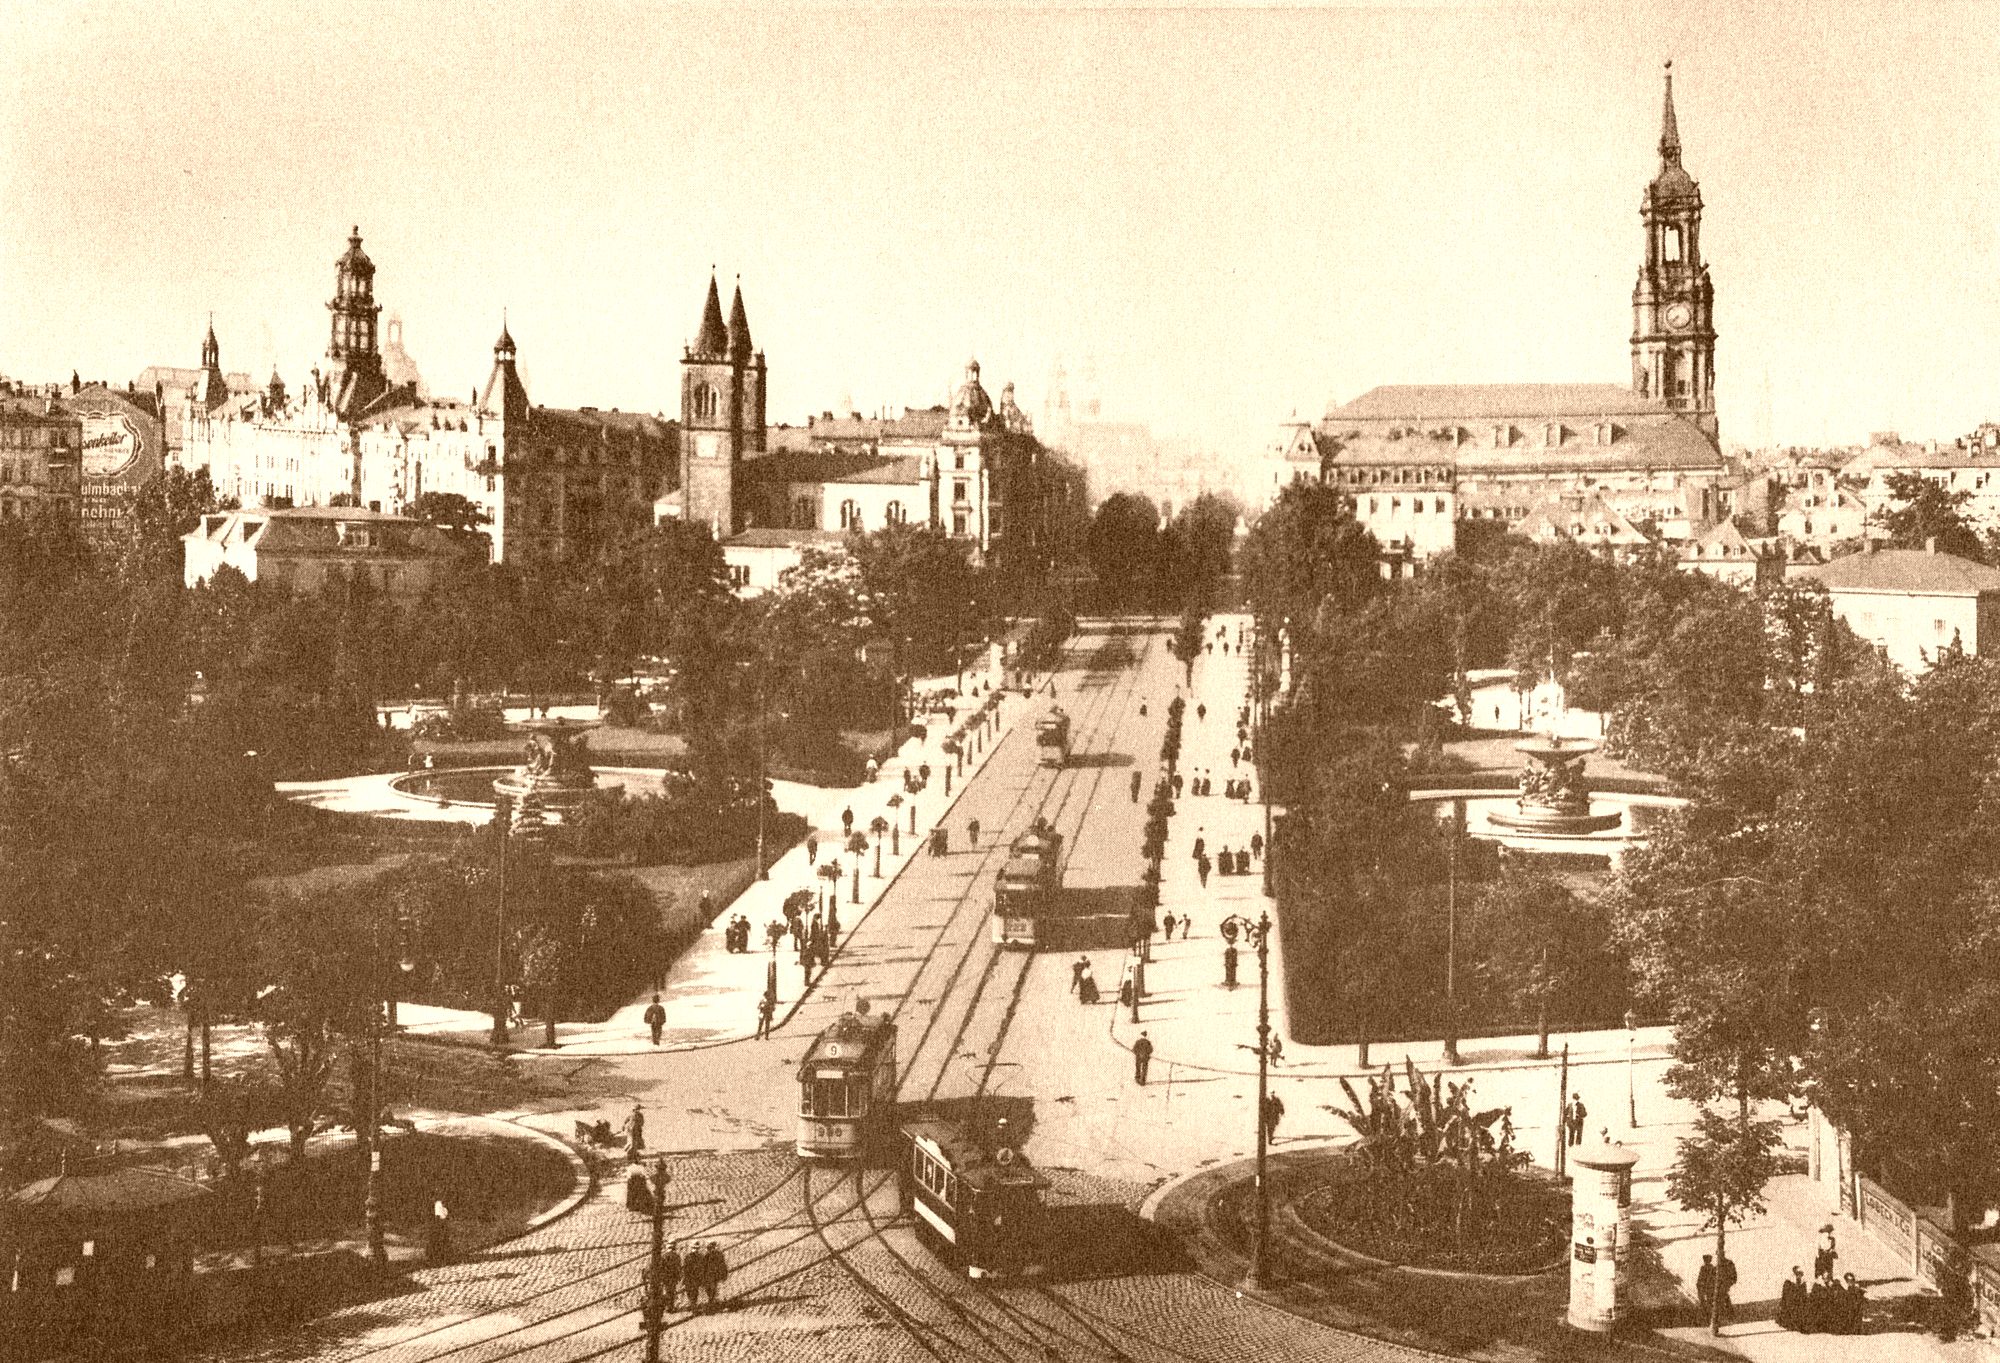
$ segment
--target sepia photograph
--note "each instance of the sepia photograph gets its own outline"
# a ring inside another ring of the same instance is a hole
[[[1967,0],[1833,4],[670,4],[628,0],[0,0],[0,1363],[1976,1363],[2000,1347],[2000,161],[2000,5]]]

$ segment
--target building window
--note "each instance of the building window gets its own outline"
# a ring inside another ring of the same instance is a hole
[[[728,570],[730,580],[733,586],[740,589],[748,585],[750,574],[748,565],[729,565]]]
[[[953,501],[955,505],[969,505],[969,480],[954,480]]]
[[[953,511],[953,534],[960,537],[968,533],[968,514],[966,510],[959,508]]]
[[[842,502],[840,510],[840,521],[842,530],[857,530],[862,528],[862,519],[858,504],[852,499],[847,499]]]
[[[1663,230],[1663,259],[1668,263],[1681,263],[1683,250],[1682,232],[1678,226],[1670,225]]]
[[[900,500],[892,500],[887,505],[885,512],[885,519],[888,524],[897,525],[905,524],[907,519],[906,512]]]

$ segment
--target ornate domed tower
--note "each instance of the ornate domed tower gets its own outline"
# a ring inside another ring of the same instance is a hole
[[[326,304],[332,316],[327,385],[333,409],[341,418],[353,420],[389,387],[377,343],[377,321],[381,308],[373,299],[374,265],[361,248],[361,238],[357,225],[348,239],[348,250],[336,260],[336,296]]]
[[[680,475],[686,517],[690,522],[709,525],[719,541],[738,529],[734,491],[737,466],[745,455],[764,452],[766,439],[766,363],[762,353],[754,349],[740,287],[736,289],[727,325],[723,320],[716,281],[712,276],[697,337],[684,351]]]
[[[1631,339],[1634,390],[1643,396],[1655,397],[1687,415],[1713,439],[1719,437],[1714,395],[1713,290],[1700,248],[1702,202],[1698,185],[1682,164],[1669,61],[1666,71],[1659,171],[1646,189],[1641,207],[1646,249],[1633,296],[1634,329]]]

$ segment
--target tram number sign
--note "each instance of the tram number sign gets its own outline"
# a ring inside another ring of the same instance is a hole
[[[831,1059],[840,1059],[843,1053],[842,1047],[840,1043],[835,1042],[827,1045],[824,1052],[827,1057]]]

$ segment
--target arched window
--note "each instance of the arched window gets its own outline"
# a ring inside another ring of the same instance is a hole
[[[847,499],[842,502],[840,510],[840,522],[843,530],[862,529],[862,520],[860,510],[857,503],[852,499]]]
[[[905,510],[900,500],[891,500],[885,509],[885,519],[888,524],[899,525],[906,523],[907,518]]]
[[[712,420],[718,417],[720,408],[719,391],[712,386],[704,383],[696,385],[692,397],[692,414],[699,419]]]
[[[1662,253],[1664,261],[1668,263],[1679,263],[1682,259],[1683,244],[1681,228],[1676,225],[1669,225],[1664,228],[1662,239]]]

